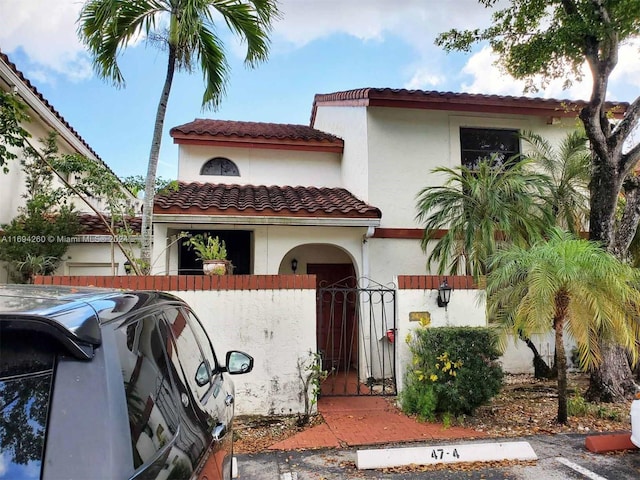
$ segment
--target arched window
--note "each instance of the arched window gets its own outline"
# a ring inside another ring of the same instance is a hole
[[[232,161],[223,157],[216,157],[207,161],[201,168],[200,175],[234,176],[240,176],[238,166]]]

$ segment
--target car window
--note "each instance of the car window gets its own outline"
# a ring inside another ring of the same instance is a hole
[[[179,423],[179,409],[166,358],[165,347],[168,341],[167,334],[159,329],[156,317],[149,316],[119,328],[118,333],[124,337],[118,344],[129,418],[134,465],[137,468],[149,461],[175,436]]]
[[[199,401],[203,400],[209,391],[213,372],[216,368],[215,358],[210,349],[203,349],[203,342],[207,339],[198,338],[193,328],[194,324],[187,311],[179,308],[169,308],[164,311],[167,321],[170,326],[176,345],[177,353],[190,389]],[[205,346],[208,347],[208,341]]]
[[[52,340],[40,333],[2,330],[0,336],[0,479],[11,479],[36,478],[40,476],[46,433],[47,417],[49,409],[54,369],[58,345]]]
[[[194,313],[189,310],[185,309],[185,315],[187,316],[190,327],[200,346],[206,359],[211,366],[213,372],[218,371],[218,366],[217,359],[209,338],[199,319],[196,317]]]

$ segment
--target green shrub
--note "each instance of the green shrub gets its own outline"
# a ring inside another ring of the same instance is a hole
[[[425,418],[432,418],[435,413],[446,413],[455,416],[472,413],[477,407],[485,403],[501,390],[503,371],[496,361],[499,356],[497,345],[497,336],[493,330],[487,328],[455,327],[417,328],[408,340],[413,357],[413,364],[409,370],[405,388],[401,396],[402,407],[405,412],[417,414]],[[429,415],[425,415],[427,405]]]
[[[402,409],[405,413],[414,414],[422,421],[430,420],[434,420],[436,411],[437,401],[433,386],[426,382],[414,380],[408,382],[400,395]]]
[[[577,391],[573,396],[569,397],[567,403],[567,410],[568,416],[572,416],[581,417],[588,415],[590,412],[590,406],[582,395]]]

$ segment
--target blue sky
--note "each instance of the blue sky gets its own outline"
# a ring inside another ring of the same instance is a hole
[[[225,40],[232,69],[227,93],[218,111],[201,111],[202,77],[199,70],[190,75],[181,72],[175,78],[168,107],[158,175],[175,179],[177,172],[177,150],[168,133],[171,127],[199,118],[308,124],[314,94],[367,87],[414,88],[430,90],[516,95],[523,95],[523,84],[503,75],[492,64],[492,54],[486,46],[479,46],[469,54],[446,54],[433,45],[436,34],[452,27],[473,27],[487,25],[491,14],[474,0],[281,0],[282,19],[275,24],[270,59],[253,70],[243,67],[243,47],[221,26],[218,33]],[[121,90],[93,76],[89,59],[76,38],[76,18],[81,4],[80,0],[1,0],[0,5],[0,48],[114,171],[121,176],[145,174],[156,107],[164,79],[166,53],[141,43],[128,49],[119,62],[128,84]],[[610,99],[632,101],[640,92],[639,42],[625,47],[611,83]],[[577,84],[565,92],[558,81],[537,95],[556,98],[588,98],[589,83]]]

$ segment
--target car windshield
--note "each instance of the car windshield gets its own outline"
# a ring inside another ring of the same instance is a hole
[[[39,333],[7,330],[2,329],[0,335],[0,479],[10,479],[15,480],[40,478],[45,442],[45,435],[55,360],[55,347],[48,339]]]

